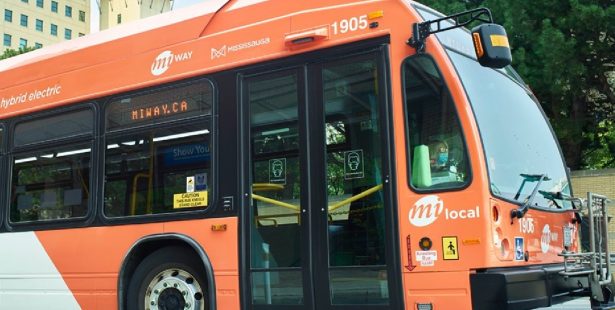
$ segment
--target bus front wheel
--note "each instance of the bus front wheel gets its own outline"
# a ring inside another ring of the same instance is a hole
[[[159,249],[148,256],[138,265],[129,283],[127,295],[127,309],[150,310],[206,310],[205,273],[201,263],[193,251],[183,247],[173,246]]]

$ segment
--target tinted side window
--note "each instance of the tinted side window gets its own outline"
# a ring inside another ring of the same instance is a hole
[[[18,147],[34,143],[43,142],[73,137],[83,135],[92,134],[93,128],[93,114],[91,110],[82,110],[73,112],[60,114],[31,121],[22,122],[16,125],[14,139],[14,146]]]
[[[28,147],[12,150],[12,168],[10,209],[10,223],[57,220],[84,217],[87,213],[90,199],[90,175],[93,132],[93,122],[92,111],[88,110],[69,112],[25,122],[15,125],[14,146],[28,144]],[[59,139],[63,141],[53,144],[48,142]],[[39,133],[35,129],[43,130],[47,133]]]
[[[112,132],[107,134],[105,156],[104,212],[107,217],[118,217],[179,212],[206,209],[211,198],[212,170],[212,152],[211,111],[213,100],[213,90],[208,80],[195,83],[171,88],[167,87],[157,91],[133,96],[111,102],[107,111],[107,130]]]
[[[415,56],[407,59],[403,66],[406,118],[408,131],[411,185],[418,190],[437,190],[463,187],[469,181],[469,166],[466,148],[459,120],[452,98],[444,81],[433,60],[427,56]]]

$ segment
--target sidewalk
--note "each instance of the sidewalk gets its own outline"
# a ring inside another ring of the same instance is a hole
[[[586,310],[591,309],[589,300],[588,296],[584,298],[580,298],[550,307],[544,308],[537,308],[537,310]]]

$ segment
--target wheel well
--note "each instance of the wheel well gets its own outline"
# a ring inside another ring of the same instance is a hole
[[[128,252],[125,257],[118,275],[118,309],[125,310],[125,306],[127,301],[126,290],[136,268],[148,255],[159,249],[170,246],[180,246],[185,248],[194,253],[195,256],[200,257],[203,264],[202,266],[205,271],[206,281],[205,285],[209,296],[209,305],[208,309],[215,310],[215,287],[213,277],[213,270],[210,260],[204,251],[197,242],[185,235],[170,234],[168,235],[154,235],[145,237],[137,241]]]

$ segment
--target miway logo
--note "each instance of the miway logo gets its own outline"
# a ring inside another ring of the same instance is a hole
[[[191,59],[192,51],[183,52],[179,54],[173,54],[173,51],[166,50],[159,54],[154,61],[151,66],[151,72],[153,76],[158,76],[166,72],[170,67],[173,62],[178,62],[185,61]]]

